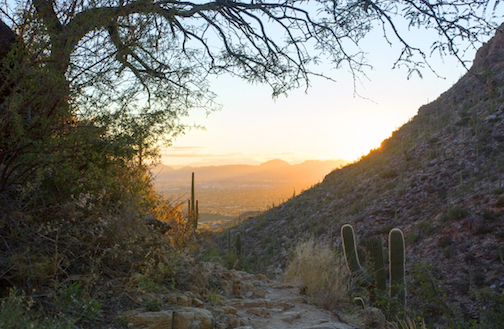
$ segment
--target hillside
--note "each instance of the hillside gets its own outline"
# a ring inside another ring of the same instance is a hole
[[[274,275],[282,272],[295,244],[308,237],[331,241],[337,247],[341,246],[340,229],[345,222],[354,226],[361,247],[369,237],[380,236],[385,244],[390,228],[399,227],[405,233],[407,252],[407,274],[410,280],[408,303],[415,303],[415,298],[419,298],[423,282],[419,277],[425,272],[433,286],[431,301],[422,305],[424,314],[442,316],[444,307],[455,308],[470,318],[476,318],[492,303],[476,292],[485,291],[486,296],[502,296],[504,265],[501,253],[504,239],[504,33],[499,33],[479,50],[468,73],[435,101],[420,108],[417,116],[398,130],[378,148],[357,162],[332,172],[319,184],[281,205],[234,228],[243,232],[247,260],[255,270]],[[221,242],[224,247],[225,240],[223,236]]]

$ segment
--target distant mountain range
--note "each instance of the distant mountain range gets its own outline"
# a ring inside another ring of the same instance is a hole
[[[229,165],[197,167],[185,167],[178,169],[173,168],[162,164],[157,166],[152,170],[156,184],[163,184],[170,181],[170,185],[180,182],[190,182],[192,172],[195,172],[196,182],[238,182],[285,181],[308,182],[312,184],[322,181],[325,176],[334,169],[341,167],[349,163],[347,160],[310,160],[296,165],[292,165],[282,160],[276,159],[257,165]]]

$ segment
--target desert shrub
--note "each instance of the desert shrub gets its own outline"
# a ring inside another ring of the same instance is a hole
[[[182,216],[176,208],[171,208],[155,193],[146,170],[129,166],[117,171],[108,180],[117,184],[96,195],[88,194],[76,196],[55,204],[43,204],[43,195],[36,202],[7,198],[5,194],[0,195],[1,208],[4,212],[0,218],[0,234],[4,242],[0,245],[0,265],[2,269],[2,288],[0,298],[8,298],[8,287],[16,287],[27,294],[40,296],[35,298],[36,308],[47,314],[69,314],[79,326],[92,327],[92,321],[100,321],[102,305],[112,297],[106,294],[111,281],[125,291],[135,294],[155,289],[161,291],[175,287],[182,278],[177,275],[182,261],[180,254],[169,243],[168,237],[148,225],[145,219],[149,213],[169,222],[176,216]],[[44,292],[42,298],[39,292]]]
[[[416,227],[418,231],[422,234],[429,235],[432,231],[433,228],[431,223],[430,223],[426,221],[422,221],[418,223]]]
[[[443,222],[446,222],[450,220],[455,220],[462,219],[466,217],[470,214],[468,210],[464,208],[459,207],[455,207],[450,209],[439,219]]]
[[[440,273],[433,264],[419,263],[412,266],[408,274],[409,278],[408,286],[409,288],[409,313],[412,318],[425,319],[428,328],[471,328],[472,324],[467,321],[460,310],[458,304],[450,300],[448,292],[444,289],[440,283],[441,277]]]
[[[397,174],[393,168],[389,168],[385,169],[379,173],[379,176],[384,179],[389,179],[394,178],[398,175]]]
[[[483,306],[480,313],[479,328],[485,328],[492,329],[501,328],[504,321],[504,293],[496,291],[487,288],[480,290],[477,294],[477,299],[481,302]]]
[[[72,318],[64,317],[48,316],[47,314],[43,314],[35,308],[35,302],[32,297],[24,295],[22,292],[11,290],[8,297],[4,298],[0,303],[0,327],[3,329],[15,329],[22,328],[41,329],[45,328],[64,329],[68,329],[75,328],[75,322]]]
[[[346,280],[348,274],[341,250],[337,250],[328,243],[310,239],[298,244],[295,248],[284,278],[287,282],[300,281],[307,285],[307,294],[316,305],[324,307],[328,309],[332,309],[343,304],[348,303],[348,296]]]

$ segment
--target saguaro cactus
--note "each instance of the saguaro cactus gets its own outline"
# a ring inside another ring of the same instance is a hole
[[[405,278],[405,246],[403,232],[399,229],[395,228],[390,231],[389,236],[389,253],[390,273],[391,297],[398,297],[402,305],[405,305],[406,301]]]
[[[192,225],[194,230],[198,229],[197,228],[199,216],[198,201],[199,200],[195,200],[195,192],[194,175],[194,171],[192,174],[191,193],[191,197],[188,201],[188,220]]]
[[[371,259],[371,263],[373,264],[373,273],[375,281],[376,288],[381,291],[386,291],[387,287],[386,281],[385,264],[383,254],[383,249],[382,242],[379,238],[375,237],[370,239],[367,244],[367,250],[370,255]]]
[[[231,247],[231,231],[229,228],[226,230],[227,236],[227,247],[228,253],[231,253],[232,252]]]
[[[354,230],[349,224],[344,224],[341,231],[344,252],[348,267],[352,275],[366,279],[359,282],[364,286],[374,288],[384,291],[386,290],[386,278],[384,265],[382,244],[379,238],[370,239],[367,246],[373,266],[373,276],[371,276],[364,271],[361,266],[358,258]],[[405,273],[405,250],[404,237],[402,231],[397,228],[393,228],[389,234],[389,260],[390,286],[390,293],[391,297],[398,297],[401,305],[405,306],[406,302]]]
[[[368,284],[368,285],[372,283],[372,279],[361,267],[357,253],[356,241],[354,231],[352,226],[348,224],[344,224],[341,229],[341,233],[343,242],[343,246],[346,262],[350,272],[360,280]]]
[[[239,259],[242,259],[243,254],[242,237],[240,232],[237,232],[235,238],[235,243],[236,253]]]

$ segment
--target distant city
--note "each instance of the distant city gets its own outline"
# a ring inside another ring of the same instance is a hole
[[[190,196],[191,182],[191,174],[195,172],[195,195],[199,202],[200,222],[217,221],[227,221],[235,218],[244,213],[249,212],[263,211],[274,205],[281,203],[320,182],[333,170],[349,163],[344,160],[309,160],[295,166],[279,159],[269,161],[257,166],[249,165],[232,165],[197,167],[186,167],[175,169],[165,165],[158,165],[153,169],[154,181],[157,190],[166,198],[174,203],[185,203]]]

